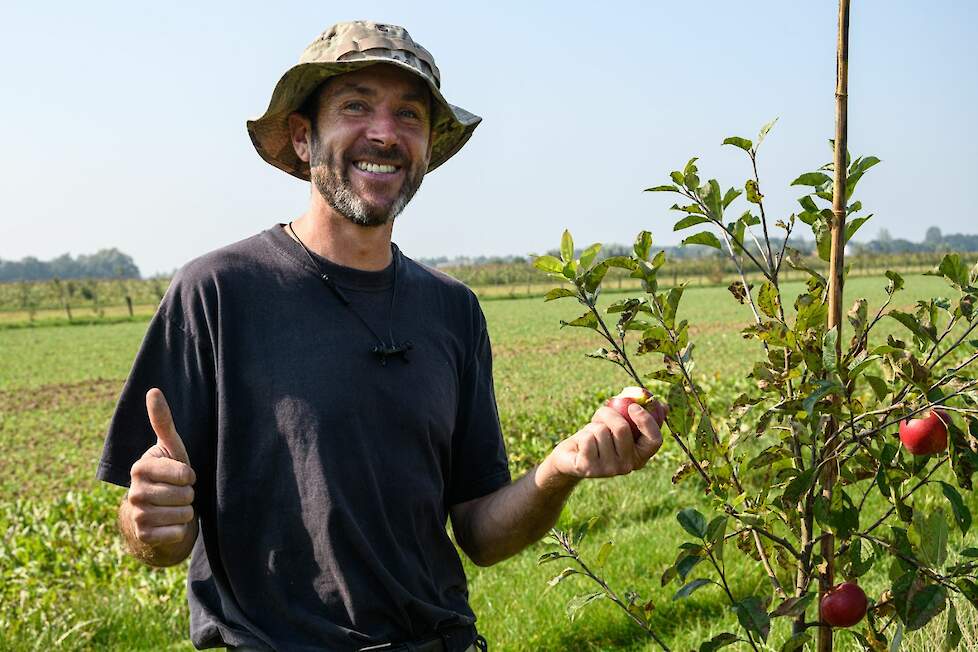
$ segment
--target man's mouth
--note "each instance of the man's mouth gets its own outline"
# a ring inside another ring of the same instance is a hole
[[[353,164],[359,170],[375,174],[393,174],[400,170],[398,166],[387,164],[381,164],[365,161],[354,161]]]

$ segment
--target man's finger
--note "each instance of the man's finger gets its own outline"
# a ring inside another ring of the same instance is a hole
[[[646,460],[656,453],[662,445],[662,436],[656,418],[640,406],[632,405],[629,412],[641,435],[635,442],[635,454],[642,461]]]
[[[161,390],[153,388],[147,392],[146,399],[147,412],[152,426],[158,440],[158,445],[170,458],[190,465],[190,459],[183,442],[176,430],[169,407]]]
[[[154,455],[159,446],[154,446],[130,468],[130,475],[134,482],[145,483],[155,483],[178,486],[189,486],[195,484],[196,480],[195,473],[190,465],[170,458]]]

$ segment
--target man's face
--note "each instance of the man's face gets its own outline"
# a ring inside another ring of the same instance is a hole
[[[431,111],[430,94],[425,84],[415,76],[394,66],[380,64],[332,78],[321,92],[318,112],[312,126],[310,156],[311,179],[320,193],[332,208],[355,223],[365,226],[378,226],[393,220],[403,209],[419,188],[428,165]]]

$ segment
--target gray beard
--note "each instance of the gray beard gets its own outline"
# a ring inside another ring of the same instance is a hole
[[[423,173],[408,176],[395,200],[385,210],[369,206],[353,189],[343,160],[338,157],[335,152],[329,151],[322,147],[314,135],[312,139],[311,156],[311,180],[331,208],[357,225],[369,227],[380,226],[393,221],[403,210],[418,190],[423,179]]]

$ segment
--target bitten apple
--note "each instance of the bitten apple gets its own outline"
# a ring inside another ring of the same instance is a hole
[[[634,437],[638,438],[641,434],[628,412],[629,405],[636,403],[651,413],[659,426],[664,422],[666,410],[660,403],[654,400],[652,394],[641,387],[632,386],[625,388],[617,395],[606,401],[605,405],[615,410],[624,417],[630,426]]]
[[[822,621],[834,627],[851,627],[860,621],[866,614],[868,603],[864,591],[854,582],[845,582],[830,589],[823,597],[820,603],[820,614]]]
[[[930,455],[940,453],[946,450],[948,446],[948,436],[947,425],[950,421],[946,411],[939,409],[934,409],[923,413],[921,417],[908,420],[902,420],[899,425],[899,436],[904,447],[912,454],[916,456]]]

